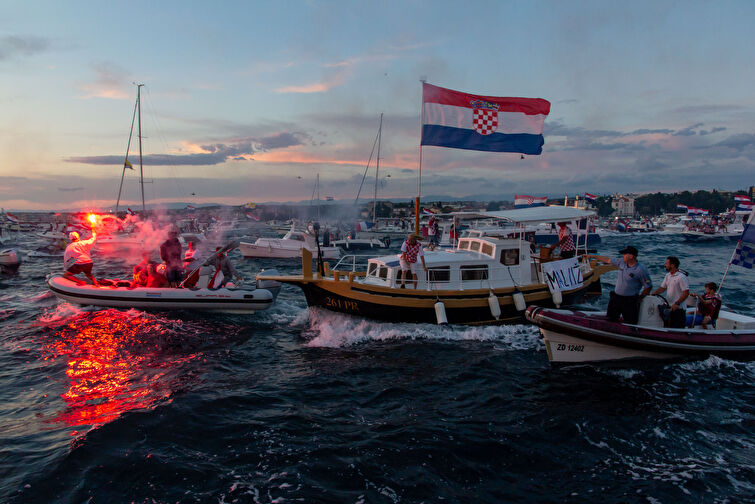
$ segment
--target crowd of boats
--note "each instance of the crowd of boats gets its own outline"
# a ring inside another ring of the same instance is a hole
[[[565,206],[544,206],[514,210],[463,212],[423,219],[421,230],[435,225],[439,236],[435,244],[421,233],[425,271],[418,271],[416,282],[406,288],[397,250],[412,231],[408,223],[395,218],[361,229],[341,230],[337,224],[289,223],[284,237],[261,236],[255,240],[228,241],[231,231],[238,228],[238,222],[204,228],[190,219],[176,220],[181,243],[203,243],[204,254],[194,271],[200,280],[190,288],[148,287],[128,281],[102,282],[97,286],[71,280],[59,274],[50,274],[46,285],[61,300],[81,305],[161,310],[198,310],[249,313],[265,310],[274,304],[283,283],[300,287],[309,306],[389,322],[472,324],[533,323],[540,327],[551,362],[578,362],[638,358],[661,358],[713,354],[749,360],[755,353],[755,318],[721,309],[716,328],[669,329],[660,317],[661,300],[650,296],[643,301],[641,321],[633,325],[608,321],[603,314],[565,309],[587,297],[601,295],[601,276],[615,268],[587,259],[602,234],[622,231],[601,231],[592,211]],[[154,250],[165,237],[165,227],[147,221],[99,216],[100,229],[97,250],[117,249]],[[218,273],[210,267],[213,257],[238,247],[243,257],[301,260],[301,274],[284,276],[274,269],[261,270],[252,281],[215,287]],[[19,242],[28,233],[56,245],[25,252],[30,256],[61,257],[67,241],[66,229],[52,225],[51,230],[18,232],[9,236]],[[559,257],[557,223],[567,223],[577,248],[574,257]],[[18,271],[23,254],[15,247],[0,253],[0,264],[6,272]],[[270,227],[265,223],[257,223],[256,230]]]

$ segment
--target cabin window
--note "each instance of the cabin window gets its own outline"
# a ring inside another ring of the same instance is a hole
[[[300,235],[292,235],[291,238],[292,240],[299,241],[305,241],[304,237]]]
[[[508,266],[513,266],[519,264],[519,249],[507,249],[502,251],[500,261],[503,265]]]
[[[444,266],[442,267],[434,267],[428,269],[428,277],[430,282],[450,282],[450,266]]]
[[[493,248],[492,244],[484,243],[482,245],[482,253],[487,255],[493,257]]]
[[[380,266],[378,274],[379,278],[384,279],[388,278],[387,277],[388,268],[385,266]]]
[[[480,242],[476,241],[475,241],[471,243],[471,247],[470,248],[472,251],[479,252],[480,248]]]
[[[375,276],[377,269],[377,263],[369,263],[368,267],[368,271],[367,275],[370,276]]]
[[[462,240],[459,245],[459,249],[463,250],[467,250],[469,249],[470,243],[468,240]]]
[[[476,280],[484,280],[488,279],[488,269],[487,265],[460,265],[461,277],[461,281]]]

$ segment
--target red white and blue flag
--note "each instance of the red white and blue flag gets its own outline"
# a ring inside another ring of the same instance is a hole
[[[755,203],[745,202],[738,202],[736,209],[738,211],[750,211],[754,209],[755,207]]]
[[[750,198],[744,195],[734,195],[734,200],[738,203],[748,203],[750,202]]]
[[[688,206],[687,208],[687,212],[688,216],[705,216],[709,214],[709,210],[693,207]]]
[[[678,205],[677,203],[677,210],[678,210],[682,211],[687,212],[689,207],[686,205],[684,205],[679,203]]]
[[[594,195],[589,193],[585,193],[585,200],[591,203],[595,203],[597,199],[597,195]]]
[[[526,195],[515,195],[514,204],[515,208],[525,208],[541,206],[545,206],[547,201],[547,197],[534,197]]]
[[[497,97],[473,95],[423,83],[423,118],[421,145],[425,145],[474,150],[497,152],[514,152],[532,155],[541,155],[544,138],[542,134],[544,121],[550,110],[550,102],[540,98]]]
[[[745,268],[752,269],[755,264],[755,208],[750,215],[734,253],[731,264],[740,266]]]
[[[186,206],[186,209],[190,211],[193,211],[197,208],[195,207],[194,206],[189,204],[189,205]]]
[[[435,213],[425,208],[422,209],[422,214],[425,215],[435,215]]]
[[[20,219],[16,216],[15,215],[10,213],[6,213],[6,217],[10,222],[18,224],[20,221]]]
[[[260,219],[259,217],[255,215],[251,212],[250,211],[246,211],[245,213],[246,217],[255,221],[259,221]]]

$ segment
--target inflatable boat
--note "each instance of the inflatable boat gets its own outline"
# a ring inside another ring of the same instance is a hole
[[[215,289],[205,288],[160,288],[113,286],[94,286],[90,284],[82,285],[58,275],[49,276],[47,282],[49,288],[58,298],[71,303],[86,306],[96,306],[114,308],[153,310],[195,310],[231,313],[252,313],[269,309],[277,298],[281,284],[264,278],[266,272],[262,272],[253,286],[229,287]],[[268,274],[277,274],[276,270],[269,270]]]
[[[642,300],[639,322],[635,325],[609,321],[603,312],[595,312],[553,309],[533,306],[528,307],[525,314],[527,320],[538,326],[545,343],[549,360],[553,363],[569,363],[607,361],[626,359],[662,359],[692,357],[705,358],[710,355],[735,360],[755,360],[755,318],[721,310],[714,328],[704,329],[700,327],[677,329],[664,327],[659,308],[665,301],[657,296],[647,296]]]

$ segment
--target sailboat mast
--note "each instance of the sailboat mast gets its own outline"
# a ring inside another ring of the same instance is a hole
[[[138,97],[137,99],[132,116],[132,122],[129,135],[125,157],[124,165],[122,171],[122,175],[120,183],[118,195],[116,203],[115,211],[117,215],[119,210],[119,206],[122,193],[122,189],[125,176],[125,172],[126,168],[130,167],[130,162],[128,162],[128,157],[130,149],[130,145],[132,140],[133,134],[134,124],[135,124],[138,105]]]
[[[142,212],[146,211],[144,192],[143,164],[142,140],[141,117],[140,95],[140,91],[144,84],[137,84],[137,98],[138,120],[139,153],[140,173],[140,181],[142,201]]]
[[[381,113],[380,120],[378,135],[377,153],[376,162],[376,170],[375,183],[373,203],[373,222],[377,227],[377,218],[376,207],[379,171],[380,149],[382,133],[382,127],[383,113]]]
[[[419,156],[418,179],[418,193],[415,202],[415,234],[419,235],[420,225],[420,208],[421,186],[422,149],[422,136],[424,125],[424,115],[425,111],[424,102],[424,88],[425,80],[421,78],[422,88],[422,105],[420,117],[420,143]]]

